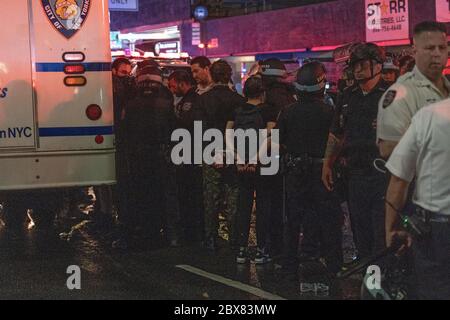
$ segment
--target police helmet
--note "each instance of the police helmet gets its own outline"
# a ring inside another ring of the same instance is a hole
[[[283,62],[276,58],[269,58],[271,59],[264,60],[260,65],[260,71],[263,76],[267,76],[284,77],[287,75],[287,70]]]
[[[399,68],[397,61],[392,57],[387,57],[384,63],[383,64],[383,71],[386,70],[386,71],[390,70],[394,71],[399,72],[400,69]]]
[[[160,68],[160,66],[158,62],[152,59],[145,59],[143,60],[138,62],[137,65],[138,69],[143,69],[145,67],[151,67]]]
[[[301,92],[312,93],[317,93],[323,91],[325,88],[327,80],[326,79],[326,70],[323,64],[317,61],[313,61],[302,66],[297,75],[297,79],[294,84],[297,90]]]
[[[385,53],[383,49],[377,45],[373,43],[362,43],[355,46],[352,51],[350,56],[349,65],[350,67],[354,67],[357,63],[366,60],[373,60],[380,64],[383,64],[385,60]]]
[[[147,82],[148,81],[157,83],[161,83],[163,82],[162,71],[160,68],[152,65],[146,65],[142,66],[138,66],[137,74],[136,75],[136,79],[137,83]]]

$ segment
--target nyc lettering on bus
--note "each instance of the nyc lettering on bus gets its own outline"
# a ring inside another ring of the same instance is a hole
[[[7,96],[8,88],[0,88],[0,98],[5,98]]]
[[[32,136],[32,128],[28,127],[17,127],[13,128],[9,128],[2,130],[0,130],[0,139],[27,138],[33,137]]]

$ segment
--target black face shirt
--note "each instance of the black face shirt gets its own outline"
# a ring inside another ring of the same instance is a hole
[[[294,156],[301,156],[306,154],[314,158],[323,158],[325,152],[330,126],[334,115],[332,107],[326,104],[321,100],[309,98],[302,98],[301,100],[290,106],[280,114],[276,128],[279,129],[280,140],[280,144],[284,147],[286,152]]]

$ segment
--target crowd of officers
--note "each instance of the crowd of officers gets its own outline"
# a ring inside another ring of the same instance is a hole
[[[385,222],[385,198],[390,176],[383,165],[407,129],[413,116],[420,108],[449,97],[450,85],[442,75],[447,59],[446,32],[439,23],[425,22],[415,27],[414,40],[415,57],[404,57],[398,62],[385,54],[383,49],[372,43],[362,43],[354,48],[338,86],[339,92],[332,104],[326,94],[326,69],[320,62],[310,61],[302,66],[294,83],[288,83],[286,68],[280,60],[270,59],[260,62],[258,72],[247,79],[241,96],[233,89],[231,66],[222,59],[212,63],[205,57],[196,57],[191,62],[191,72],[176,71],[170,75],[167,88],[163,83],[161,70],[156,63],[149,61],[139,62],[135,79],[130,80],[131,63],[121,57],[113,63],[117,152],[119,217],[124,227],[120,242],[128,243],[140,233],[158,240],[163,232],[171,246],[201,242],[207,250],[215,251],[220,244],[218,231],[220,216],[226,219],[227,240],[236,253],[236,263],[245,263],[251,259],[257,264],[266,264],[276,256],[287,273],[296,273],[300,261],[311,260],[321,261],[329,273],[336,274],[343,266],[342,236],[343,214],[340,203],[348,202],[358,259],[366,258],[390,245],[395,237],[402,235],[396,223]],[[224,135],[226,129],[237,129],[247,120],[248,128],[278,130],[282,165],[278,174],[266,176],[260,174],[258,165],[190,164],[174,165],[171,160],[171,133],[180,127],[194,134],[194,121],[202,121],[203,129],[219,129]],[[257,254],[251,257],[248,248],[251,215],[256,209]],[[431,273],[448,268],[448,257],[444,258],[436,268]]]

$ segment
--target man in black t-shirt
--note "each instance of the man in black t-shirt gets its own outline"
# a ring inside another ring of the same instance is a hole
[[[270,206],[266,204],[270,196],[270,189],[264,188],[264,184],[261,183],[261,176],[259,170],[258,165],[249,161],[256,155],[249,153],[251,149],[246,146],[246,164],[237,164],[239,193],[237,214],[238,238],[239,251],[236,257],[236,263],[246,263],[248,260],[248,243],[251,215],[253,206],[254,194],[256,191],[256,207],[257,217],[256,221],[257,245],[257,249],[256,256],[254,260],[256,264],[265,264],[271,260],[270,253],[270,232],[271,228],[270,213]],[[258,135],[258,130],[265,129],[270,130],[275,126],[278,113],[272,106],[264,103],[265,94],[262,79],[257,76],[252,76],[246,82],[244,88],[244,94],[247,99],[247,103],[235,110],[234,121],[227,124],[227,128],[234,129],[255,130]]]
[[[212,165],[203,164],[203,186],[205,217],[205,244],[208,249],[215,250],[218,234],[218,216],[222,202],[226,204],[223,212],[226,216],[228,224],[229,239],[232,246],[236,240],[236,214],[238,191],[236,177],[236,169],[234,165],[227,165],[216,163]],[[210,69],[212,79],[214,83],[211,89],[199,97],[198,102],[195,106],[194,113],[194,119],[202,121],[203,130],[216,129],[220,131],[224,137],[227,122],[233,121],[234,110],[245,102],[244,98],[231,90],[228,85],[232,74],[232,69],[225,61],[219,60],[214,63]]]

